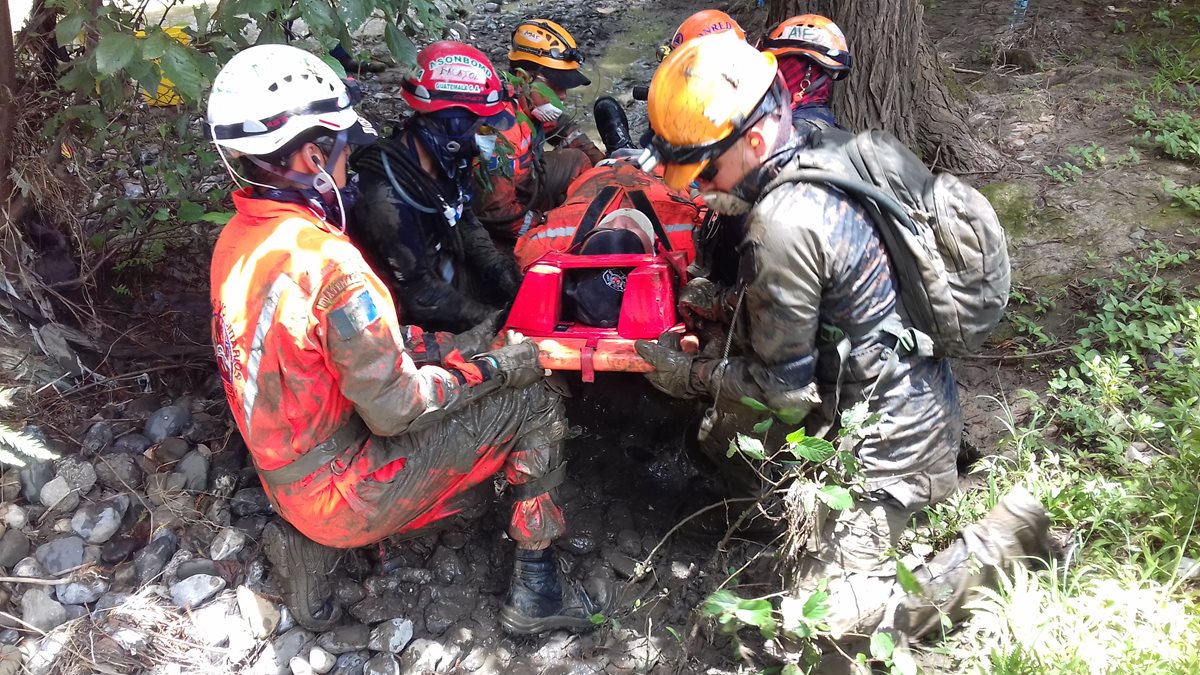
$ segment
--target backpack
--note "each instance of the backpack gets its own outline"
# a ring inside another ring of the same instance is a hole
[[[815,133],[810,143],[766,189],[763,194],[785,184],[801,182],[829,185],[856,199],[866,208],[883,240],[898,281],[904,323],[925,336],[917,335],[918,350],[932,356],[961,356],[977,351],[1003,317],[1010,291],[1011,273],[1005,233],[992,206],[983,195],[950,173],[933,174],[909,149],[887,132],[875,130],[854,134],[833,128]]]

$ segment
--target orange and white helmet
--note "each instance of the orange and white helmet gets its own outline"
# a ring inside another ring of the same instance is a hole
[[[803,56],[829,71],[831,79],[838,80],[847,76],[852,66],[852,57],[844,34],[836,24],[826,17],[814,14],[807,14],[786,19],[771,29],[758,45],[759,49],[773,53],[777,56],[792,54]]]
[[[546,76],[554,85],[563,90],[590,85],[590,80],[579,70],[585,59],[572,35],[560,24],[545,18],[534,18],[521,21],[514,30],[508,56],[513,66],[537,70]]]
[[[739,24],[728,14],[722,11],[713,9],[706,9],[695,13],[687,18],[677,29],[669,43],[659,48],[657,54],[659,62],[663,60],[671,51],[677,48],[687,41],[701,36],[719,33],[732,32],[740,39],[745,40],[745,32]]]

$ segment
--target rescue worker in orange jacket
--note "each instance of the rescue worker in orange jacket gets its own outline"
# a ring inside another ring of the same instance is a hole
[[[511,593],[501,612],[501,626],[514,633],[589,629],[597,604],[561,577],[549,544],[564,531],[563,513],[554,500],[554,488],[563,478],[562,441],[565,430],[562,402],[544,383],[535,344],[511,332],[505,346],[476,356],[457,350],[442,354],[438,364],[416,365],[388,289],[344,234],[346,159],[349,145],[370,142],[376,134],[355,114],[351,92],[324,62],[294,46],[260,45],[236,54],[215,77],[206,122],[224,162],[243,187],[233,195],[237,212],[223,230],[215,246],[211,268],[212,333],[231,410],[274,508],[286,521],[269,524],[262,539],[275,576],[297,621],[308,630],[325,630],[336,622],[341,611],[332,604],[328,575],[337,564],[340,548],[358,547],[419,528],[455,513],[462,494],[502,470],[516,499],[508,530],[518,547]]]
[[[487,140],[480,153],[479,198],[481,219],[496,240],[510,244],[540,221],[545,212],[560,204],[571,180],[606,157],[567,113],[565,101],[570,90],[592,84],[580,70],[584,57],[571,34],[559,24],[547,19],[536,18],[520,22],[514,30],[509,53],[510,71],[507,77],[516,90],[516,99],[508,106],[519,123]],[[543,148],[547,143],[556,148],[548,152]]]

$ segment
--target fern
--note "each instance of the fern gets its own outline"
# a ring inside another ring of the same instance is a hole
[[[23,467],[31,461],[45,461],[53,460],[58,457],[50,451],[41,440],[29,435],[13,429],[6,424],[0,423],[0,464]],[[17,390],[13,388],[6,388],[0,387],[0,408],[10,407]]]

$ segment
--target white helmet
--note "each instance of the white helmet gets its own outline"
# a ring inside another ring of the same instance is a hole
[[[207,120],[213,140],[218,145],[240,154],[259,156],[274,152],[307,130],[320,127],[328,129],[333,136],[346,131],[345,141],[350,145],[365,145],[377,140],[378,134],[370,124],[360,118],[353,108],[357,97],[327,64],[308,52],[288,45],[265,44],[249,48],[235,55],[218,73],[209,98]]]

